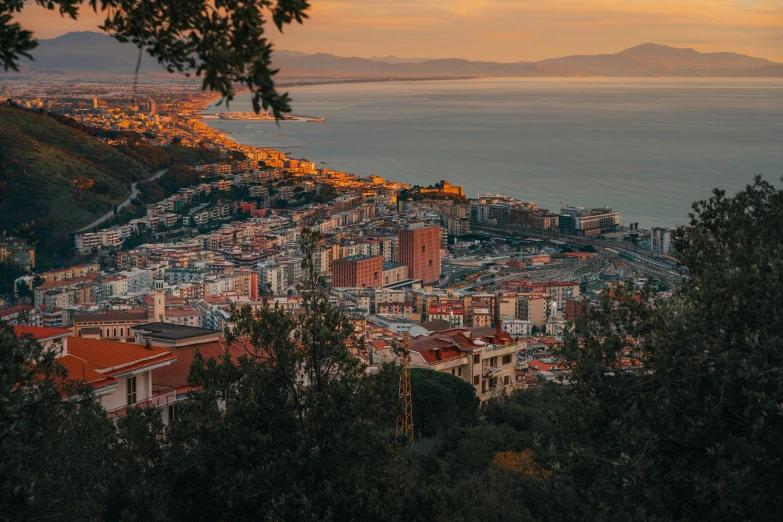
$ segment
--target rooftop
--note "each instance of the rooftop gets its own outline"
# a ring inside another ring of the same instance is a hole
[[[169,364],[177,358],[166,348],[147,346],[131,343],[74,337],[70,337],[68,341],[68,354],[91,364],[96,371],[105,375],[111,375],[115,373],[123,373],[141,367],[156,365],[163,363]]]
[[[221,332],[215,330],[167,323],[157,322],[152,323],[146,323],[137,325],[133,330],[143,333],[153,339],[163,339],[173,341],[189,339],[210,335],[221,335]]]
[[[33,338],[38,341],[53,339],[66,336],[70,336],[74,333],[71,329],[53,328],[30,326],[17,326],[19,325],[13,327],[17,336],[28,334],[32,335]]]
[[[128,311],[111,312],[92,314],[85,314],[73,315],[72,318],[74,324],[82,322],[111,321],[135,321],[146,320],[147,314],[146,310],[130,310]]]

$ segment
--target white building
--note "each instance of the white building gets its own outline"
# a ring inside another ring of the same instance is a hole
[[[504,320],[502,323],[502,329],[513,337],[524,336],[531,335],[533,326],[531,321],[519,319],[514,319],[510,320]]]
[[[671,254],[671,229],[663,227],[654,227],[651,232],[651,240],[652,250],[659,253],[667,254]]]

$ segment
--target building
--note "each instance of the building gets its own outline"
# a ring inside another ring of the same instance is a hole
[[[671,242],[672,238],[672,233],[671,229],[662,227],[654,227],[651,232],[651,243],[653,251],[664,254],[671,254],[672,250],[672,246]]]
[[[383,286],[391,285],[408,279],[408,267],[406,266],[391,262],[384,261],[383,266]]]
[[[336,288],[364,287],[369,288],[379,288],[383,286],[383,277],[384,269],[382,256],[367,256],[357,255],[334,260],[332,264],[332,286]]]
[[[154,322],[152,323],[145,323],[132,328],[132,333],[137,343],[140,344],[150,343],[156,346],[160,346],[170,348],[177,348],[205,343],[217,342],[222,340],[223,336],[222,331],[161,322]]]
[[[559,218],[559,229],[561,233],[576,235],[597,235],[603,233],[616,231],[619,224],[619,213],[607,207],[602,208],[588,209],[577,207],[566,206],[561,209],[561,214]]]
[[[375,314],[411,317],[414,313],[414,302],[377,302],[375,306]]]
[[[422,335],[411,340],[411,365],[451,374],[473,385],[481,401],[486,401],[496,394],[516,389],[516,354],[524,345],[502,330],[502,325],[498,324],[495,328],[454,328],[427,335]]]
[[[55,352],[57,361],[67,370],[69,379],[82,381],[93,389],[95,400],[104,407],[110,417],[124,416],[129,406],[153,407],[164,408],[177,400],[177,396],[168,389],[154,386],[152,380],[152,371],[173,364],[177,357],[169,349],[156,346],[73,337],[73,331],[65,329],[38,327],[18,327],[14,328],[17,335],[30,335],[40,343],[44,348]]]
[[[131,311],[114,311],[92,314],[80,314],[72,316],[73,326],[73,333],[75,337],[100,339],[121,340],[132,338],[131,328],[139,324],[147,321],[147,310],[133,310]]]
[[[532,322],[527,320],[517,319],[512,319],[510,320],[503,320],[502,325],[503,332],[504,331],[515,338],[522,336],[529,336],[532,332]]]
[[[441,272],[441,255],[440,251],[441,235],[440,226],[428,226],[430,227],[402,229],[398,231],[399,252],[398,257],[399,264],[408,266],[408,277],[414,279],[421,279],[425,285],[439,281]]]
[[[27,244],[27,241],[20,238],[6,237],[0,239],[0,262],[5,262],[9,261],[13,264],[31,270],[35,267],[35,248]]]
[[[427,317],[428,321],[443,320],[448,321],[452,328],[460,328],[465,325],[464,316],[464,309],[461,301],[436,301],[431,304],[427,310]]]
[[[588,301],[577,297],[567,298],[565,304],[565,318],[568,320],[577,320],[581,318],[584,314],[587,308]]]
[[[103,247],[118,247],[122,245],[124,239],[120,237],[120,232],[118,228],[113,227],[92,233],[84,233],[76,235],[74,241],[76,250],[81,254],[88,254],[94,250]]]
[[[541,332],[544,329],[547,316],[547,295],[539,292],[518,295],[518,310],[517,315],[520,319],[528,321]]]

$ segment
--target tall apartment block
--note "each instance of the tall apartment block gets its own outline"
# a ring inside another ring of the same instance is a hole
[[[400,265],[408,266],[408,277],[412,279],[420,279],[426,284],[438,282],[441,272],[441,255],[440,251],[441,241],[441,226],[430,226],[421,228],[398,230],[398,236],[399,250],[398,261]]]
[[[671,254],[671,229],[660,227],[654,227],[651,232],[651,238],[652,250],[659,253],[667,254]]]

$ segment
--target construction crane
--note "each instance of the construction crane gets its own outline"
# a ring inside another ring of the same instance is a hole
[[[396,433],[397,438],[404,433],[407,437],[410,444],[414,444],[414,430],[412,410],[412,397],[410,371],[410,348],[409,333],[404,333],[402,337],[402,361],[401,369],[398,400],[401,408],[397,422]]]

